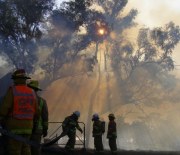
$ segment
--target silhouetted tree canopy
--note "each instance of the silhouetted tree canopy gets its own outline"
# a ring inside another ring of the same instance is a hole
[[[136,75],[140,68],[152,75],[162,72],[172,70],[174,66],[172,58],[172,53],[174,48],[179,42],[180,36],[179,27],[172,22],[168,23],[165,27],[160,27],[152,29],[146,28],[142,28],[139,32],[136,45],[129,41],[127,37],[123,33],[128,29],[136,25],[134,20],[138,13],[136,9],[132,9],[125,15],[123,11],[129,0],[115,0],[111,1],[97,0],[74,0],[63,2],[59,8],[53,8],[53,0],[0,0],[0,38],[1,54],[7,57],[9,62],[16,68],[24,67],[28,72],[32,72],[38,58],[36,56],[36,51],[38,46],[37,41],[39,39],[45,43],[40,45],[47,46],[50,51],[50,54],[44,62],[40,64],[46,75],[52,81],[58,79],[62,68],[64,64],[69,64],[75,61],[81,51],[84,51],[86,56],[86,49],[93,45],[95,49],[91,49],[91,57],[85,56],[85,63],[87,63],[87,70],[93,71],[93,66],[95,66],[97,62],[98,43],[105,44],[104,58],[105,60],[105,71],[107,72],[108,63],[117,77],[118,83],[122,83],[118,87],[123,89],[125,98],[129,98],[130,100],[124,102],[132,102],[133,91],[125,90],[130,87],[126,85]],[[98,33],[101,28],[106,32],[102,36]],[[97,10],[92,7],[93,3],[102,9]],[[151,82],[147,83],[147,87],[151,85]],[[43,24],[47,26],[45,28]]]
[[[88,0],[77,0],[73,1],[63,2],[60,8],[55,9],[52,14],[50,20],[51,25],[49,31],[48,30],[49,33],[47,37],[51,40],[49,46],[53,49],[52,52],[43,65],[42,63],[42,67],[46,72],[52,79],[57,79],[59,75],[59,71],[64,64],[67,63],[71,62],[75,59],[79,52],[87,48],[93,41],[97,41],[97,21],[101,21],[104,25],[106,24],[104,16],[100,12],[93,10],[90,9],[91,5],[92,5],[92,1]],[[83,28],[85,32],[82,32],[81,28]]]
[[[0,3],[0,42],[1,52],[7,57],[9,62],[16,68],[25,68],[27,72],[31,72],[33,70],[33,66],[37,59],[35,55],[36,48],[36,40],[42,37],[41,23],[44,22],[44,18],[46,18],[47,14],[47,12],[52,10],[53,4],[53,0],[1,0]]]

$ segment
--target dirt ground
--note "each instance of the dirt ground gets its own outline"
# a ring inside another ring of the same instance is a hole
[[[86,149],[88,150],[82,150],[84,149],[78,150],[74,150],[74,152],[66,152],[64,149],[60,148],[49,148],[45,150],[42,150],[42,155],[112,155],[112,153],[108,150],[103,151],[105,152],[94,152],[94,150]],[[179,152],[175,151],[158,151],[160,152],[156,151],[130,151],[122,150],[118,150],[115,155],[180,155],[180,150]]]

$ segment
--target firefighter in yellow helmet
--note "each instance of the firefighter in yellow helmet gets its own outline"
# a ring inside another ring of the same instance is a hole
[[[109,121],[108,126],[107,137],[109,141],[109,146],[111,150],[112,153],[115,153],[117,150],[116,140],[117,136],[116,122],[114,121],[115,119],[114,113],[113,115],[112,113],[108,115]]]
[[[36,142],[38,143],[42,142],[41,141],[42,136],[45,137],[47,136],[48,126],[48,109],[47,105],[46,100],[41,97],[38,95],[38,91],[42,91],[43,90],[39,88],[39,82],[36,80],[31,80],[27,85],[35,91],[36,96],[39,108],[40,116],[38,120],[33,120],[35,121],[32,134],[31,139],[31,140]],[[31,146],[31,155],[39,155],[41,154],[40,149],[40,148],[35,147]]]
[[[0,107],[0,121],[3,122],[4,126],[5,129],[13,133],[14,134],[21,136],[27,139],[30,139],[32,133],[33,125],[33,119],[37,117],[39,117],[38,114],[38,106],[36,101],[36,97],[34,92],[31,88],[27,87],[26,82],[27,79],[30,79],[26,74],[24,69],[17,69],[12,75],[12,80],[13,78],[14,85],[10,86],[10,87],[7,92]],[[10,155],[31,155],[30,147],[29,145],[11,138],[7,137],[7,154]]]

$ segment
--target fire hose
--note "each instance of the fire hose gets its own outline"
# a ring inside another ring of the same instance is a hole
[[[55,143],[61,138],[65,136],[67,132],[62,132],[61,134],[50,141],[45,143],[40,143],[40,144],[36,142],[25,138],[19,135],[17,135],[11,132],[6,130],[1,127],[0,128],[0,133],[4,135],[14,139],[18,141],[22,142],[37,148],[43,147],[47,147],[54,144]]]

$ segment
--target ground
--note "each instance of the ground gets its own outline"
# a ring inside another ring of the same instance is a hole
[[[74,152],[66,152],[64,149],[56,147],[50,147],[42,150],[42,155],[111,155],[111,152],[108,150],[103,151],[105,152],[99,153],[99,152],[97,153],[93,151],[95,150],[89,149],[84,150],[82,149],[75,149]],[[122,150],[118,150],[116,155],[180,155],[180,150],[179,152],[175,151],[168,152],[166,151],[158,151],[160,152],[156,151],[157,152],[151,151],[132,151]],[[0,155],[5,155],[2,150],[1,148],[0,151]]]
[[[85,150],[81,149],[77,149],[73,151],[75,152],[66,152],[64,149],[60,148],[52,148],[54,147],[41,151],[43,152],[42,155],[111,155],[111,152],[108,150],[104,150],[106,151],[99,153],[99,152],[97,153],[93,151],[95,150],[87,149]],[[180,155],[180,150],[179,152],[175,151],[158,151],[160,152],[156,151],[132,151],[122,150],[118,150],[117,154],[115,155]]]

